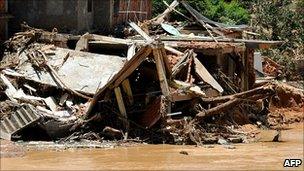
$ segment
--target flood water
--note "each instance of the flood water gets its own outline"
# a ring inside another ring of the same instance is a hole
[[[72,170],[107,170],[111,169],[128,170],[133,170],[137,169],[144,170],[158,170],[162,169],[169,170],[205,170],[203,169],[212,170],[226,169],[233,170],[240,169],[253,170],[260,169],[275,170],[273,169],[288,170],[282,166],[285,159],[303,159],[303,141],[304,135],[303,128],[303,124],[299,124],[294,129],[282,131],[282,140],[285,142],[264,142],[248,144],[239,144],[235,145],[236,149],[228,149],[218,145],[213,148],[208,148],[189,146],[157,145],[143,145],[135,147],[122,147],[111,149],[77,150],[70,150],[57,152],[53,151],[29,151],[24,157],[10,158],[1,158],[1,169],[8,170],[63,170],[67,169]],[[189,155],[180,154],[181,151],[186,151]],[[303,163],[298,169],[303,171]]]

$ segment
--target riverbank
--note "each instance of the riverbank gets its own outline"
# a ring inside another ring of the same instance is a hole
[[[66,169],[73,170],[96,170],[119,169],[132,170],[136,169],[145,170],[151,169],[155,170],[164,169],[177,170],[184,169],[212,170],[227,169],[231,170],[242,169],[272,169],[283,169],[283,163],[285,159],[294,158],[299,158],[303,160],[303,138],[304,132],[303,123],[299,123],[290,125],[290,129],[282,130],[282,142],[263,142],[244,144],[234,144],[235,149],[227,148],[223,145],[209,145],[201,147],[189,146],[163,145],[141,145],[130,147],[123,147],[99,149],[72,149],[61,151],[40,150],[42,151],[33,150],[27,151],[25,155],[19,157],[7,158],[1,158],[1,169],[6,170],[19,170],[23,169],[32,170],[62,170]],[[303,165],[296,169],[303,170]]]

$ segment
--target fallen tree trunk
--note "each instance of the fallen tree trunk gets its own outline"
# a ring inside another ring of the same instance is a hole
[[[203,102],[210,103],[223,103],[219,105],[210,109],[197,113],[193,121],[194,122],[198,122],[202,121],[205,117],[214,115],[219,114],[248,101],[254,101],[272,96],[274,93],[274,85],[266,85],[268,86],[264,86],[260,87],[247,91],[239,93],[232,95],[219,97],[211,98],[202,98]]]
[[[213,98],[201,98],[201,100],[205,103],[212,103],[214,104],[219,103],[223,103],[236,98],[244,99],[255,100],[259,100],[255,98],[257,94],[258,95],[263,95],[273,94],[275,91],[274,85],[270,84],[272,85],[267,85],[259,87],[256,88],[251,90],[235,94],[226,96],[222,96]]]
[[[222,112],[228,109],[241,103],[242,101],[242,99],[236,98],[234,99],[219,105],[215,107],[208,110],[203,111],[197,114],[194,119],[196,121],[200,121],[205,117],[210,116],[221,113]]]

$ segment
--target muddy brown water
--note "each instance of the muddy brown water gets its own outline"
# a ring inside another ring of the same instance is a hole
[[[1,158],[1,169],[6,170],[20,170],[24,169],[29,170],[107,170],[111,169],[126,170],[133,170],[137,169],[142,170],[215,170],[225,169],[234,170],[240,169],[261,170],[291,170],[283,167],[283,163],[285,159],[290,159],[298,158],[303,160],[303,146],[304,140],[303,124],[299,124],[288,130],[282,132],[282,138],[283,142],[265,142],[246,144],[239,144],[235,145],[236,149],[228,149],[216,144],[213,148],[208,148],[189,146],[161,145],[142,145],[134,147],[122,147],[111,149],[75,150],[67,150],[62,152],[50,151],[28,151],[25,156],[12,158]],[[181,154],[180,151],[186,151],[188,155]],[[304,170],[302,163],[298,170]]]

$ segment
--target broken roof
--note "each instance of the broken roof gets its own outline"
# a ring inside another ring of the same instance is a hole
[[[48,64],[57,68],[59,68],[57,72],[61,80],[62,80],[71,88],[77,91],[89,94],[94,94],[99,88],[105,86],[112,76],[116,74],[124,65],[125,58],[117,56],[105,55],[83,52],[60,48],[55,48],[57,49],[51,52],[54,54],[47,56],[49,57]],[[30,80],[44,84],[61,87],[55,81],[50,73],[46,71],[37,72],[30,62],[25,62],[18,68],[17,72],[21,76],[28,80]],[[16,73],[6,72],[6,74],[14,76]],[[22,58],[27,58],[23,52]]]

